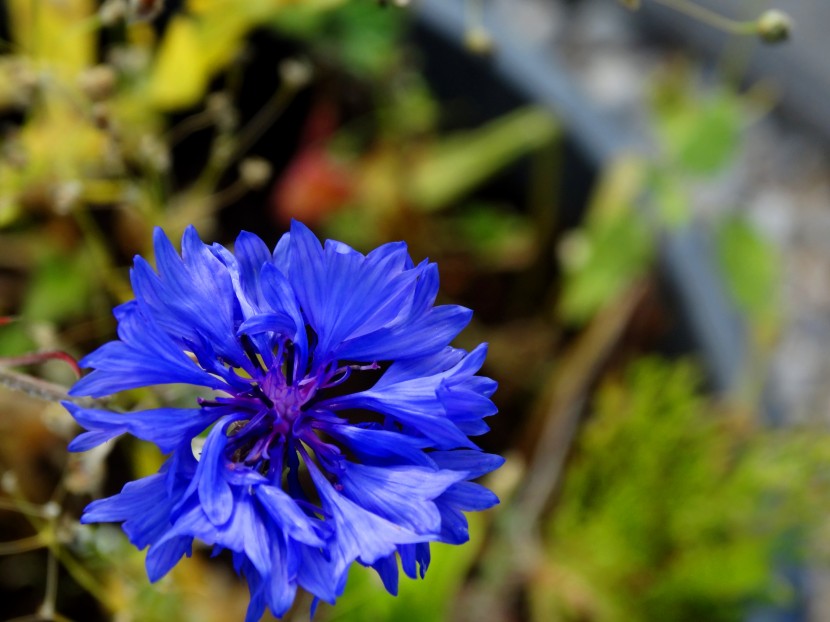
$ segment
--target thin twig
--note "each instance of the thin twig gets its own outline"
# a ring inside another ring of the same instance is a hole
[[[37,613],[48,619],[55,619],[58,583],[58,571],[59,569],[57,557],[49,550],[47,562],[46,584],[45,589],[44,599],[42,604]]]
[[[28,353],[23,355],[10,357],[0,357],[0,367],[12,367],[30,365],[42,363],[48,360],[58,360],[68,364],[72,369],[78,379],[82,373],[80,368],[76,359],[67,353],[62,351],[46,351],[42,352]]]
[[[541,433],[538,438],[528,470],[528,474],[514,504],[518,513],[528,525],[535,524],[559,484],[563,467],[577,432],[587,393],[619,341],[633,314],[643,300],[645,288],[642,284],[638,284],[624,293],[617,301],[596,317],[582,337],[562,359],[565,363],[555,373],[550,405],[547,409]]]
[[[282,84],[266,103],[240,132],[229,156],[221,163],[219,173],[223,172],[229,166],[246,154],[267,129],[274,123],[285,110],[296,94],[299,89]]]
[[[12,390],[24,393],[32,397],[52,402],[58,402],[71,399],[69,396],[65,387],[40,379],[8,369],[0,367],[0,386],[4,386]]]
[[[167,134],[167,143],[170,148],[174,147],[187,137],[199,130],[210,128],[214,122],[214,116],[208,111],[203,111],[189,116],[171,128]]]
[[[747,21],[734,20],[712,10],[688,0],[652,0],[657,3],[673,9],[690,17],[704,23],[732,34],[747,35],[756,33],[757,23],[755,20]]]
[[[8,542],[0,542],[0,555],[11,555],[36,550],[45,547],[46,542],[40,533],[31,536]]]
[[[94,597],[113,614],[121,609],[119,602],[110,593],[81,563],[72,556],[56,542],[50,545],[50,549],[73,579],[79,585]]]
[[[48,508],[42,505],[33,504],[23,500],[14,500],[6,498],[0,498],[0,510],[5,510],[17,512],[22,514],[45,519],[51,518],[52,514]]]

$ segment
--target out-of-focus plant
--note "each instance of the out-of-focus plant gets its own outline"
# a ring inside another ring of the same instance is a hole
[[[638,10],[644,2],[652,2],[675,10],[697,21],[732,35],[757,37],[763,42],[773,44],[785,41],[790,37],[793,28],[792,21],[786,13],[776,9],[768,9],[755,18],[739,20],[700,4],[694,0],[618,0],[622,5],[631,10]]]
[[[656,136],[661,155],[661,163],[651,167],[647,186],[652,194],[652,203],[660,219],[668,226],[678,226],[688,222],[693,212],[693,197],[697,189],[725,174],[738,156],[742,133],[747,121],[758,115],[758,105],[749,94],[739,94],[725,86],[700,94],[695,88],[690,68],[687,63],[674,63],[656,76],[651,96]],[[720,265],[728,292],[735,304],[749,321],[753,347],[765,350],[773,344],[781,320],[780,297],[772,294],[779,291],[780,277],[779,258],[771,242],[765,239],[749,220],[730,206],[726,206],[722,214],[709,218],[714,235],[716,259]]]
[[[421,221],[426,227],[430,215],[458,206],[479,185],[520,157],[551,143],[557,137],[557,126],[547,112],[533,108],[518,110],[475,130],[460,132],[449,137],[434,137],[417,140],[403,153],[397,145],[384,141],[371,151],[369,157],[354,165],[353,172],[357,180],[353,189],[352,209],[345,208],[331,221],[330,228],[340,231],[344,228],[364,246],[383,236],[386,230]],[[481,210],[472,210],[470,217],[473,230],[477,227],[472,221],[481,217]],[[507,230],[495,227],[490,232],[494,237]],[[467,212],[462,207],[456,218]]]
[[[603,171],[583,225],[565,235],[559,245],[558,252],[564,271],[564,281],[557,311],[565,322],[581,325],[612,301],[619,292],[646,273],[652,264],[656,247],[664,231],[688,225],[692,218],[693,206],[691,197],[695,188],[728,168],[736,154],[740,136],[741,102],[736,95],[726,92],[702,96],[692,90],[689,68],[682,67],[656,75],[653,88],[653,127],[658,158],[650,159],[629,155],[620,158]]]
[[[695,194],[727,173],[739,154],[745,120],[757,115],[752,99],[723,86],[713,90],[696,88],[688,63],[673,63],[654,76],[651,93],[651,108],[656,158],[650,159],[626,155],[603,171],[583,225],[565,235],[557,248],[565,276],[557,310],[562,320],[580,326],[614,299],[616,293],[648,272],[663,233],[687,226],[695,219]],[[749,321],[753,349],[768,350],[778,332],[781,316],[779,291],[780,273],[776,250],[745,217],[728,205],[722,212],[706,219],[715,241],[715,256],[720,265],[728,295]]]
[[[743,414],[713,403],[698,392],[699,376],[691,364],[645,359],[634,364],[620,377],[604,382],[576,448],[547,532],[547,561],[531,579],[531,601],[535,620],[581,620],[604,622],[631,620],[740,620],[748,603],[771,598],[786,599],[790,592],[785,578],[775,576],[772,563],[798,554],[787,543],[821,518],[821,500],[829,492],[822,471],[830,455],[830,439],[813,431],[761,431]]]
[[[607,170],[594,193],[583,225],[565,235],[559,244],[558,253],[563,270],[563,284],[557,310],[563,321],[581,326],[617,298],[619,294],[644,276],[654,258],[654,232],[643,218],[637,215],[638,201],[642,200],[645,190],[645,170],[642,161],[632,158],[621,160]]]

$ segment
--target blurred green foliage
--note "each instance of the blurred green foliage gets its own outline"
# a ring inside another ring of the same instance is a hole
[[[717,257],[722,268],[729,292],[740,309],[752,322],[760,339],[768,343],[776,334],[782,313],[780,297],[770,293],[779,292],[782,278],[781,257],[769,240],[763,238],[754,226],[743,218],[735,216],[722,222],[716,231]]]
[[[549,569],[532,591],[537,620],[630,621],[736,621],[745,616],[747,604],[768,599],[785,599],[791,594],[784,578],[774,576],[773,565],[794,552],[781,549],[786,533],[801,533],[816,516],[828,487],[822,472],[830,454],[830,445],[824,437],[797,431],[761,431],[746,417],[717,405],[700,394],[700,377],[692,365],[646,358],[635,363],[618,378],[604,382],[579,441],[549,528]]]
[[[656,83],[653,101],[657,132],[671,164],[686,173],[696,175],[712,175],[722,171],[734,156],[739,143],[741,120],[740,100],[733,94],[726,90],[700,98],[693,92],[688,72],[680,70],[665,80]]]
[[[563,287],[557,311],[566,323],[583,325],[618,297],[618,295],[644,276],[651,264],[654,252],[654,239],[645,219],[637,217],[638,202],[644,191],[644,171],[642,163],[635,159],[624,159],[606,171],[591,200],[583,226],[565,235],[558,249],[563,272]]]
[[[377,6],[367,2],[347,2],[335,11],[321,11],[318,6],[297,4],[274,16],[273,23],[276,28],[288,35],[310,41],[316,52],[328,58],[337,58],[339,64],[359,76],[367,78],[378,78],[388,74],[395,67],[401,53],[400,40],[404,33],[404,24],[400,12],[378,10]]]

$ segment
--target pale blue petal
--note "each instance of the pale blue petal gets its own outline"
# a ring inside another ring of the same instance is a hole
[[[341,493],[365,509],[419,534],[438,534],[441,522],[440,515],[433,501],[454,484],[466,479],[466,472],[446,471],[437,471],[420,467],[372,467],[348,462],[340,478]]]

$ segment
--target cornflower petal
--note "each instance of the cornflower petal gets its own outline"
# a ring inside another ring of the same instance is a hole
[[[89,430],[74,439],[69,446],[69,450],[75,452],[86,451],[123,434],[128,433],[140,439],[154,443],[165,453],[171,452],[184,442],[190,445],[190,441],[215,421],[216,415],[209,410],[164,408],[134,412],[128,414],[96,409],[84,408],[69,402],[62,403],[81,426]]]
[[[167,493],[165,478],[163,474],[156,474],[126,484],[122,492],[115,496],[94,501],[88,505],[81,518],[81,523],[110,522],[123,522],[123,529],[128,535],[131,543],[141,550],[162,536],[170,528],[170,512],[172,504]]]
[[[154,322],[140,311],[135,300],[116,307],[115,314],[118,323],[119,341],[109,342],[79,361],[81,367],[94,367],[94,371],[77,382],[69,392],[69,396],[101,397],[125,390],[160,384],[182,383],[203,386],[221,390],[225,386],[225,382],[201,368],[165,333]]]
[[[396,544],[424,541],[424,537],[374,513],[338,493],[312,462],[308,462],[309,472],[320,495],[323,508],[332,516],[337,534],[337,538],[331,546],[330,552],[335,563],[335,575],[339,577],[356,559],[364,564],[369,565],[396,550]]]
[[[466,479],[466,472],[444,471],[437,471],[420,467],[375,467],[356,464],[347,464],[340,479],[343,494],[363,508],[418,533],[433,534],[440,530],[440,517],[437,507],[432,502],[454,484]]]

